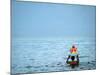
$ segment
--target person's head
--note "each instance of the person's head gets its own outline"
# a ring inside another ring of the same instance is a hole
[[[75,48],[74,44],[72,47],[73,48]]]

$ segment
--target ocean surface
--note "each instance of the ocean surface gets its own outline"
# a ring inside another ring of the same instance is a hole
[[[12,58],[11,63],[11,73],[14,74],[28,74],[32,73],[47,72],[69,71],[73,71],[88,70],[92,70],[96,69],[96,50],[95,46],[96,46],[95,42],[96,40],[92,38],[12,38],[12,46],[11,55],[12,53],[11,60]],[[69,53],[69,50],[74,43],[78,49],[79,56],[80,62],[79,66],[74,68],[71,68],[67,63],[66,65],[66,60]]]

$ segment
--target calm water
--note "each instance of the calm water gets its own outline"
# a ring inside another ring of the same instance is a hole
[[[48,38],[44,39],[46,38],[41,39],[25,38],[17,38],[12,40],[12,65],[11,63],[12,74],[29,73],[45,72],[58,71],[70,71],[87,70],[91,70],[96,68],[96,60],[95,58],[96,54],[95,56],[96,51],[95,46],[95,39],[85,38],[65,38],[67,39],[59,38],[60,39],[52,38]],[[73,45],[71,44],[75,44],[77,46],[79,53],[80,59],[80,63],[79,67],[77,67],[73,69],[69,66],[66,63],[66,57],[68,56],[70,47]]]

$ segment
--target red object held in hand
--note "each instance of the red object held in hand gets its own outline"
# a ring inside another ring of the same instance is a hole
[[[74,61],[69,64],[73,65],[71,64],[78,64],[76,63],[78,62]]]

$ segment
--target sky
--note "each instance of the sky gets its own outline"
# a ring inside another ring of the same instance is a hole
[[[96,7],[94,6],[87,5],[63,4],[50,3],[32,2],[18,2],[12,1],[12,36],[15,37],[95,37],[96,15]]]

